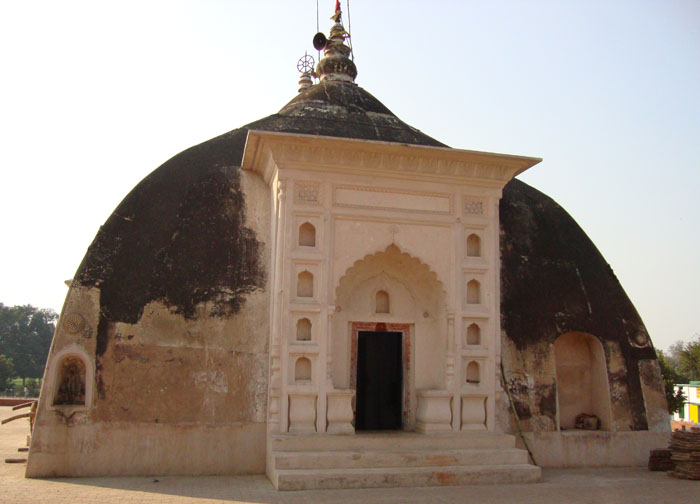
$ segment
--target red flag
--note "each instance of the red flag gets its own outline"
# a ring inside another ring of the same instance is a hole
[[[340,0],[336,0],[335,11],[334,15],[330,17],[333,20],[337,23],[340,23],[342,14],[341,11]]]

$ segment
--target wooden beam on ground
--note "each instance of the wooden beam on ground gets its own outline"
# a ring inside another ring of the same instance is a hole
[[[22,418],[28,418],[33,414],[30,412],[26,413],[24,413],[2,420],[1,424],[5,424],[11,421],[16,420]]]
[[[31,406],[38,401],[34,400],[32,401],[31,401],[17,405],[12,408],[13,411],[27,407],[31,407]]]

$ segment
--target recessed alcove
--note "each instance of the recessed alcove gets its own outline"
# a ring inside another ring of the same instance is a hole
[[[59,360],[57,378],[54,397],[53,401],[53,405],[78,405],[82,406],[86,404],[86,366],[82,359],[76,355],[68,355]]]
[[[311,381],[311,361],[306,357],[301,357],[296,360],[295,367],[294,378],[295,382],[300,382]]]
[[[472,323],[467,327],[466,338],[466,344],[469,346],[476,346],[481,344],[481,327],[476,323]]]
[[[387,314],[390,313],[390,300],[389,295],[385,290],[380,290],[376,293],[375,300],[375,313],[383,313]]]
[[[304,298],[309,298],[313,297],[313,274],[306,270],[298,274],[297,285],[297,297]]]
[[[467,284],[467,304],[481,304],[481,287],[480,283],[475,279],[471,279]]]
[[[466,370],[466,383],[470,385],[479,385],[480,381],[480,372],[479,365],[476,361],[472,361],[467,364]]]
[[[304,222],[299,228],[298,242],[299,246],[310,247],[316,247],[316,230],[314,226],[308,222]]]
[[[579,332],[569,332],[558,337],[554,343],[554,349],[557,389],[559,426],[561,430],[575,429],[576,417],[582,413],[596,415],[601,421],[601,430],[610,430],[611,422],[611,406],[605,354],[601,342],[590,334]]]
[[[309,341],[312,339],[311,336],[312,323],[309,319],[304,317],[299,319],[296,324],[296,341]]]
[[[477,234],[473,233],[467,237],[466,248],[468,258],[469,257],[481,257],[482,253],[481,252],[481,239]]]

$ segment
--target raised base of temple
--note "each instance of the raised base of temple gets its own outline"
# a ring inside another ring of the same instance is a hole
[[[526,432],[525,436],[537,462],[542,467],[605,467],[647,466],[650,451],[654,449],[666,448],[670,439],[670,432],[639,431],[623,432],[589,431],[572,430],[561,432]]]
[[[408,432],[373,432],[342,436],[324,435],[273,435],[269,440],[268,476],[277,490],[292,490],[387,487],[522,483],[537,482],[541,476],[540,468],[528,463],[527,453],[515,447],[515,438],[509,435],[485,433],[437,434],[427,435]]]

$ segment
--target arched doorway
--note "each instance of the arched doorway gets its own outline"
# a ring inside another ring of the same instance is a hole
[[[353,265],[340,280],[336,290],[335,311],[332,322],[332,362],[331,373],[334,387],[342,389],[356,389],[355,426],[358,430],[395,429],[412,430],[415,425],[416,389],[444,388],[446,351],[447,347],[445,297],[441,283],[427,265],[392,245],[382,252],[367,256]],[[382,404],[392,404],[391,408],[398,408],[399,423],[396,410],[383,412],[373,411]],[[375,418],[390,418],[387,422],[373,423]],[[375,393],[389,397],[391,401],[378,398]],[[385,357],[375,359],[379,352]],[[357,418],[358,412],[362,415],[362,419]]]

